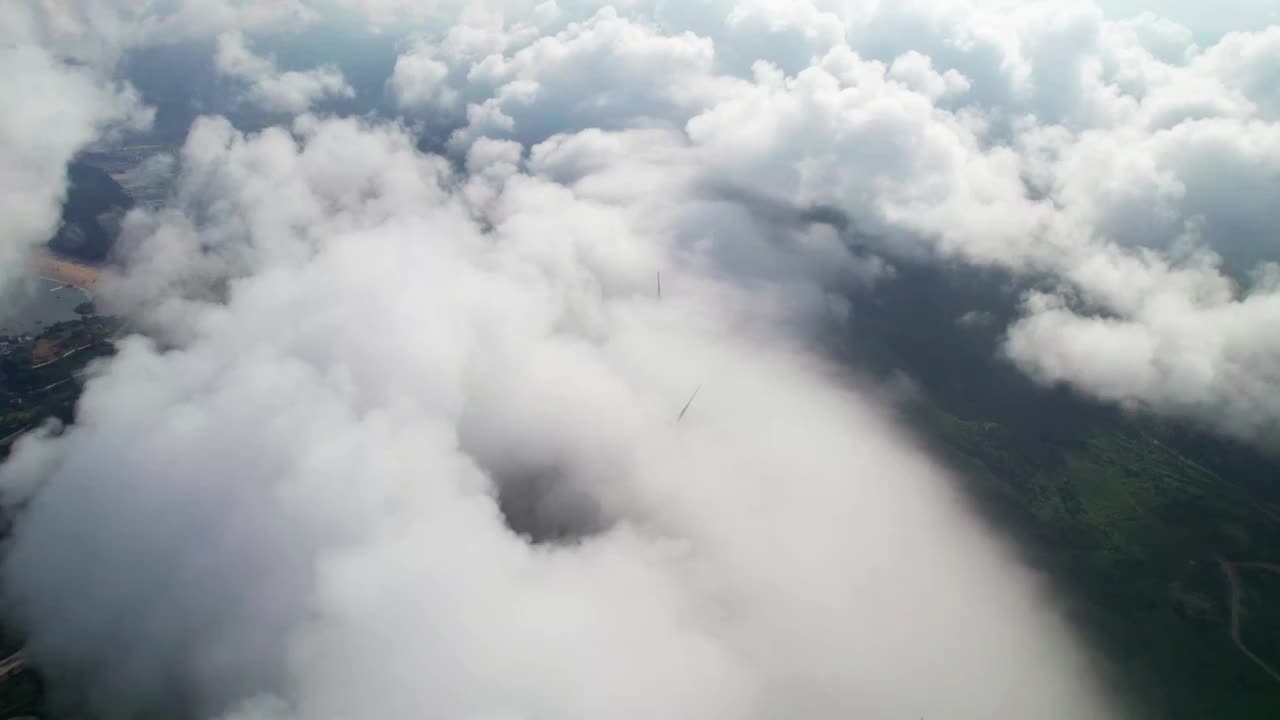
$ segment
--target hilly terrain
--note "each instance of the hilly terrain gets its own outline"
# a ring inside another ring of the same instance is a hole
[[[885,378],[906,376],[914,388],[903,408],[904,421],[918,431],[957,472],[976,507],[1019,546],[1026,564],[1048,576],[1071,620],[1099,649],[1110,680],[1140,718],[1280,718],[1280,634],[1280,465],[1273,454],[1220,437],[1208,429],[1135,412],[1127,413],[1080,397],[1066,389],[1039,386],[990,349],[997,346],[1023,288],[998,272],[903,264],[896,275],[864,294],[854,293],[852,320],[839,350],[852,365]],[[1233,597],[1238,575],[1241,598]]]

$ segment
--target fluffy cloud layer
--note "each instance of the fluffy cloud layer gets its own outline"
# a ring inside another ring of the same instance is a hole
[[[513,138],[529,145],[566,131],[669,129],[626,151],[704,178],[796,205],[837,208],[880,237],[886,254],[935,253],[1055,280],[1051,298],[1029,297],[1025,321],[1011,328],[1007,352],[1032,375],[1108,399],[1198,419],[1210,426],[1269,444],[1280,416],[1275,354],[1263,321],[1273,287],[1250,279],[1275,257],[1280,218],[1267,198],[1280,188],[1280,152],[1273,56],[1280,26],[1225,34],[1208,47],[1197,46],[1194,31],[1150,14],[1114,20],[1089,3],[990,3],[838,7],[816,4],[726,3],[716,27],[695,13],[672,10],[564,12],[549,30],[518,14],[456,25],[434,44],[423,42],[401,61],[430,71],[430,83],[415,98],[458,116],[454,143],[463,148],[477,137]],[[1091,327],[1125,328],[1127,339],[1105,358],[1090,351]],[[1169,352],[1186,353],[1194,372],[1160,367]],[[759,52],[743,63],[743,49]]]
[[[1205,49],[1195,44],[1196,32],[1150,14],[1114,21],[1088,3],[1038,4],[963,3],[847,8],[794,4],[742,3],[722,6],[721,24],[708,27],[703,16],[661,8],[653,13],[563,11],[550,30],[511,10],[504,23],[489,16],[453,27],[435,44],[422,43],[401,61],[431,71],[415,102],[439,98],[435,111],[458,114],[455,144],[490,135],[534,143],[557,132],[662,126],[677,132],[643,151],[667,168],[680,165],[795,204],[836,207],[891,240],[888,253],[928,251],[1060,280],[1055,302],[1029,301],[1027,321],[1012,328],[1007,351],[1034,376],[1104,397],[1199,419],[1213,427],[1270,443],[1279,409],[1267,333],[1242,318],[1243,336],[1229,343],[1219,335],[1216,316],[1248,317],[1268,288],[1246,279],[1260,264],[1274,259],[1277,221],[1267,194],[1280,178],[1271,47],[1280,27],[1230,33]],[[1165,372],[1138,353],[1088,368],[1089,346],[1062,346],[1082,333],[1030,331],[1050,306],[1054,324],[1124,323],[1162,348],[1199,347],[1198,373]],[[1156,322],[1146,307],[1167,293],[1180,294],[1178,313],[1198,317],[1179,323]],[[1123,398],[1098,378],[1125,373]],[[1171,401],[1193,380],[1194,402]],[[575,76],[565,68],[592,68],[600,79]],[[1209,295],[1184,293],[1189,285],[1219,288]],[[761,52],[744,64],[744,48]],[[1242,381],[1253,400],[1240,402]]]
[[[851,283],[874,283],[901,256],[1000,267],[1036,283],[1002,349],[1032,376],[1125,404],[1196,418],[1217,429],[1269,444],[1280,427],[1280,350],[1267,331],[1278,317],[1274,205],[1258,192],[1280,177],[1280,122],[1271,56],[1278,28],[1213,35],[1150,15],[1119,16],[1088,3],[629,2],[349,2],[339,4],[399,33],[404,49],[385,84],[402,118],[299,118],[248,137],[217,117],[191,128],[169,205],[128,218],[118,278],[104,280],[105,301],[130,314],[152,339],[131,339],[88,385],[75,427],[22,441],[0,475],[10,501],[24,504],[2,584],[42,663],[85,689],[94,707],[120,715],[177,708],[205,717],[885,717],[1105,717],[1112,709],[1043,594],[951,495],[946,477],[860,393],[814,356],[811,329]],[[223,73],[243,80],[253,101],[291,114],[352,90],[337,70],[284,73],[268,59],[273,22],[321,18],[336,5],[179,3],[162,15],[83,2],[30,36],[27,78],[89,72],[50,58],[79,28],[101,26],[104,48],[149,42],[181,18],[206,18]],[[100,75],[85,76],[67,149],[12,160],[57,180],[70,153],[127,111],[105,112],[123,92]]]
[[[218,73],[244,84],[243,99],[269,112],[296,114],[309,110],[314,104],[327,99],[354,97],[354,91],[340,71],[329,65],[305,71],[279,71],[271,59],[256,55],[246,47],[243,37],[237,33],[227,33],[218,37],[215,64]]]
[[[95,141],[148,129],[154,115],[129,84],[113,77],[117,62],[128,49],[152,42],[202,36],[223,29],[256,29],[315,16],[297,3],[242,3],[231,0],[191,0],[162,7],[104,0],[43,0],[7,3],[0,10],[0,67],[5,71],[4,103],[0,118],[0,213],[6,229],[0,240],[0,296],[22,272],[28,250],[47,241],[55,233],[66,188],[65,166],[77,153]],[[286,74],[262,78],[255,90],[265,83],[264,96],[316,94]],[[341,93],[330,77],[304,74],[303,82]],[[244,69],[251,58],[241,52],[239,68]]]
[[[916,714],[980,718],[1008,710],[1045,717],[1104,717],[1108,712],[1075,647],[1037,589],[965,511],[940,472],[861,398],[776,328],[782,306],[712,277],[661,225],[646,227],[627,206],[580,197],[498,145],[475,144],[465,180],[395,127],[305,118],[293,127],[245,138],[221,120],[201,121],[186,142],[176,200],[166,211],[133,220],[139,272],[153,283],[143,318],[171,350],[136,338],[88,385],[77,423],[62,436],[25,439],[0,475],[9,493],[30,492],[5,569],[8,597],[31,632],[32,657],[88,688],[90,701],[108,714],[182,707],[207,715],[329,717],[748,717]],[[198,300],[204,279],[228,277],[224,302]],[[541,171],[557,165],[546,147],[535,150]],[[679,411],[699,383],[705,386],[681,421]],[[508,525],[557,542],[534,545]],[[652,282],[660,269],[668,289],[659,301]]]

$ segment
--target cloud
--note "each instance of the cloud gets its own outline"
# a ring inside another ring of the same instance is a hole
[[[93,70],[58,58],[42,47],[33,36],[35,17],[18,12],[0,40],[0,66],[6,67],[6,103],[0,115],[0,217],[6,228],[0,239],[0,292],[23,271],[27,251],[49,240],[56,231],[66,187],[65,167],[75,154],[105,132],[145,128],[151,121],[151,113],[143,108],[136,93],[130,87],[113,82]]]
[[[161,3],[129,3],[116,0],[32,0],[28,2],[10,4],[12,14],[23,19],[21,25],[30,38],[38,38],[38,44],[60,57],[70,58],[108,73],[126,52],[146,45],[208,39],[222,33],[296,29],[319,18],[315,3],[304,0],[273,0],[269,2],[249,2],[245,0],[179,0]]]
[[[397,125],[304,118],[292,126],[246,137],[219,119],[196,124],[182,153],[179,185],[170,208],[133,221],[138,249],[128,291],[157,293],[140,316],[166,345],[134,338],[88,383],[76,424],[59,437],[27,437],[0,472],[9,499],[26,501],[4,569],[4,592],[30,634],[30,653],[59,677],[76,678],[107,714],[186,709],[206,717],[522,717],[807,717],[913,715],[984,718],[1007,711],[1044,717],[1107,717],[1111,710],[1043,590],[985,531],[954,494],[944,472],[778,324],[775,301],[715,272],[716,260],[673,241],[663,222],[643,223],[626,208],[526,169],[552,170],[554,148],[534,148],[527,164],[513,143],[475,143],[463,186],[449,163],[414,150],[414,139]],[[227,293],[213,302],[164,283],[220,257]],[[681,209],[657,205],[666,222],[681,223]],[[703,388],[682,421],[675,417],[698,384]],[[659,268],[667,290],[659,301],[652,282]],[[492,189],[476,208],[475,184]]]
[[[1147,14],[1157,14],[1191,30],[1199,43],[1208,45],[1213,43],[1229,32],[1240,31],[1255,31],[1280,23],[1280,10],[1267,0],[1229,0],[1210,6],[1191,0],[1162,0],[1156,3],[1149,0],[1100,0],[1098,4],[1111,17],[1120,19]]]
[[[162,38],[173,39],[173,28],[202,28],[208,31],[221,27],[253,28],[266,26],[287,17],[301,17],[297,3],[279,3],[267,10],[257,3],[246,4],[219,0],[188,0],[164,10],[150,6],[131,6],[97,0],[75,0],[71,2],[10,3],[1,11],[0,62],[8,74],[6,96],[14,99],[0,114],[0,194],[0,216],[7,229],[0,241],[0,293],[6,292],[12,280],[22,273],[28,249],[46,242],[55,233],[66,188],[65,166],[81,149],[105,137],[147,130],[154,116],[131,85],[113,78],[117,61],[131,48]]]
[[[1260,116],[1272,121],[1280,120],[1280,72],[1272,60],[1280,50],[1280,24],[1255,33],[1235,32],[1226,35],[1221,41],[1210,48],[1196,63],[1197,68],[1216,77],[1229,86],[1239,88],[1240,92],[1256,104]]]
[[[388,86],[401,106],[407,108],[419,107],[435,103],[445,106],[454,105],[458,94],[444,83],[449,75],[449,66],[435,58],[434,48],[424,45],[397,57],[392,77],[388,82]]]
[[[492,94],[483,101],[471,103],[467,110],[468,128],[459,132],[459,140],[483,135],[513,137],[530,144],[556,133],[592,127],[607,129],[678,121],[702,101],[700,81],[708,79],[714,53],[711,43],[690,33],[667,35],[646,24],[626,19],[610,7],[553,35],[545,36],[515,50],[509,57],[493,54],[472,65],[466,76],[471,83],[492,88]],[[520,34],[520,26],[509,32]]]
[[[1265,199],[1280,170],[1273,143],[1277,125],[1264,61],[1276,29],[1232,33],[1203,48],[1194,43],[1191,29],[1150,15],[1112,19],[1097,7],[1083,2],[1063,5],[978,3],[892,6],[837,12],[815,5],[783,12],[766,4],[741,5],[707,33],[707,53],[676,51],[697,46],[680,24],[704,22],[703,17],[665,13],[661,30],[632,14],[602,13],[533,42],[514,20],[483,57],[438,55],[468,104],[466,127],[454,137],[462,145],[477,137],[517,138],[527,143],[589,127],[632,133],[647,126],[675,129],[656,145],[629,146],[652,170],[695,185],[731,179],[755,197],[770,197],[796,206],[837,208],[876,239],[876,252],[914,255],[937,253],[1067,284],[1072,297],[1153,333],[1141,296],[1184,291],[1187,283],[1159,286],[1166,278],[1194,276],[1193,286],[1236,287],[1251,269],[1274,258],[1276,219]],[[1250,428],[1216,410],[1232,404],[1203,402],[1178,410],[1212,428],[1266,442],[1274,418],[1248,412]],[[1016,353],[1033,376],[1070,383],[1083,392],[1112,399],[1111,391],[1061,367],[1046,373],[1031,360],[1024,336]],[[570,77],[559,63],[619,73],[611,84],[575,81],[553,91],[545,78]],[[752,33],[783,35],[805,28],[802,53],[787,44],[756,44]],[[745,48],[763,51],[749,67],[721,60]],[[1137,405],[1172,413],[1154,387]],[[589,55],[594,37],[609,37],[607,56]],[[1270,395],[1280,391],[1265,372],[1251,378]],[[705,228],[713,238],[729,232],[722,217]],[[833,17],[845,23],[843,34],[825,29]],[[1179,302],[1197,308],[1205,299],[1192,295]],[[631,80],[630,67],[645,67],[643,79]],[[1270,350],[1261,344],[1251,353],[1266,358]],[[1250,362],[1240,372],[1262,369]]]
[[[941,75],[933,69],[931,58],[914,51],[908,51],[895,59],[889,69],[889,77],[904,83],[913,89],[935,99],[948,95],[962,93],[968,90],[970,86],[969,80],[952,68]]]
[[[408,40],[386,83],[404,118],[319,118],[303,113],[318,100],[354,92],[336,70],[286,71],[244,46],[244,32],[268,48],[279,14],[225,2],[182,5],[166,16],[113,15],[137,43],[181,17],[211,17],[221,72],[243,83],[251,101],[300,117],[247,136],[222,118],[200,118],[188,133],[169,205],[130,216],[120,245],[126,263],[103,281],[104,302],[130,314],[151,339],[131,338],[89,383],[73,428],[22,440],[0,474],[9,501],[25,504],[1,585],[31,636],[33,656],[119,714],[180,708],[205,717],[779,717],[1103,717],[1116,712],[1043,592],[951,493],[948,479],[868,398],[815,355],[812,328],[854,283],[872,283],[900,257],[1000,267],[1036,284],[1000,348],[1033,377],[1127,406],[1192,418],[1217,430],[1272,444],[1279,423],[1273,209],[1259,190],[1280,173],[1280,142],[1268,59],[1274,28],[1208,37],[1204,27],[1077,2],[785,3],[405,3],[355,2],[373,23],[397,23]],[[52,57],[64,34],[33,30],[27,77],[49,76],[90,109],[128,92]],[[123,112],[87,113],[56,151],[11,161],[57,179],[71,153]],[[316,7],[283,3],[284,17],[315,18]]]
[[[306,112],[314,105],[328,99],[354,97],[355,92],[336,67],[324,66],[306,71],[278,71],[273,60],[255,55],[246,47],[242,36],[236,32],[218,36],[215,64],[219,74],[238,80],[246,85],[242,98],[267,111],[294,114]]]
[[[1280,310],[1280,287],[1274,281],[1274,272],[1264,273],[1241,293],[1212,268],[1171,268],[1155,261],[1143,264],[1121,261],[1113,268],[1093,268],[1088,272],[1109,274],[1118,312],[1091,312],[1073,307],[1070,296],[1033,294],[1026,301],[1026,315],[1009,329],[1005,350],[1035,378],[1051,383],[1065,383],[1091,395],[1133,407],[1210,423],[1212,428],[1271,448],[1280,436],[1280,403],[1273,389],[1280,380],[1280,345],[1260,329],[1274,323]]]

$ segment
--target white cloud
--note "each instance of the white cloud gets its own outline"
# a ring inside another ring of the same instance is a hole
[[[1274,391],[1280,380],[1280,344],[1272,334],[1258,332],[1280,320],[1280,295],[1273,286],[1256,290],[1239,300],[1207,299],[1166,291],[1142,298],[1140,307],[1120,317],[1093,316],[1070,310],[1060,299],[1032,298],[1027,316],[1010,329],[1007,351],[1034,376],[1047,382],[1064,382],[1101,398],[1173,415],[1211,420],[1215,429],[1269,445],[1280,435],[1280,400]]]
[[[177,0],[160,3],[121,2],[117,0],[32,0],[5,5],[26,17],[25,29],[41,46],[59,56],[85,63],[109,74],[114,64],[130,49],[150,44],[207,39],[222,33],[293,29],[315,20],[319,12],[311,6],[327,4],[298,0]]]
[[[354,97],[355,91],[347,82],[340,71],[331,66],[324,66],[305,71],[278,71],[273,60],[253,54],[246,46],[242,36],[237,33],[219,35],[215,63],[219,73],[245,83],[244,98],[267,111],[294,114],[306,112],[315,104],[329,99]]]
[[[0,235],[0,293],[23,269],[27,251],[47,241],[56,231],[66,187],[65,166],[77,152],[109,130],[141,129],[150,123],[151,113],[143,108],[133,88],[112,83],[93,70],[59,60],[23,34],[31,28],[12,24],[0,43],[0,67],[4,67],[3,94],[5,99],[0,114],[0,219],[6,228]]]
[[[397,58],[392,76],[388,82],[388,86],[394,94],[401,107],[411,109],[437,103],[444,106],[451,106],[456,102],[457,93],[446,84],[449,73],[449,66],[435,57],[435,49],[427,45],[420,45],[412,51],[401,55]]]
[[[934,70],[930,58],[916,51],[909,51],[894,59],[889,69],[889,77],[904,83],[909,87],[933,99],[964,92],[969,89],[969,80],[952,68],[941,74]]]
[[[374,20],[415,23],[387,86],[412,121],[435,111],[453,129],[452,160],[422,155],[401,123],[304,117],[246,138],[222,119],[202,118],[189,134],[171,206],[129,218],[123,242],[132,259],[105,299],[132,313],[163,345],[132,340],[88,387],[77,424],[63,436],[27,439],[0,473],[7,492],[30,500],[2,584],[24,614],[37,658],[96,688],[105,707],[171,702],[239,717],[453,717],[1106,716],[1074,643],[1033,585],[948,492],[947,478],[806,350],[805,321],[850,282],[872,282],[897,255],[958,259],[1047,280],[1009,331],[1005,349],[1031,376],[1123,404],[1196,418],[1223,432],[1272,443],[1280,420],[1273,208],[1260,190],[1280,174],[1280,136],[1269,57],[1275,29],[1205,39],[1204,27],[1072,2],[786,3],[511,2],[406,4],[364,1]],[[293,113],[352,90],[336,71],[285,72],[244,46],[235,2],[176,10],[216,19],[221,71],[244,82],[253,101]],[[59,179],[67,157],[121,112],[89,115],[49,152],[9,161]],[[495,494],[524,503],[522,523],[592,533],[577,543],[533,547],[505,529]],[[22,60],[75,92],[122,94],[38,53]],[[673,417],[700,383],[704,387],[683,423]],[[276,20],[246,17],[243,33]]]
[[[1258,64],[1275,31],[1227,35],[1220,44],[1199,50],[1174,26],[1141,19],[1139,29],[1166,33],[1157,59],[1132,23],[1110,23],[1086,3],[1057,8],[1041,4],[1017,8],[954,5],[935,12],[915,7],[861,17],[851,35],[873,39],[870,51],[891,61],[887,68],[840,45],[797,74],[760,62],[749,77],[723,76],[712,63],[689,63],[669,73],[672,87],[688,88],[688,102],[668,109],[667,123],[684,116],[689,145],[668,147],[662,166],[695,167],[694,175],[730,178],[763,194],[805,205],[829,205],[843,208],[862,228],[884,236],[890,252],[901,252],[925,239],[946,254],[1032,273],[1048,273],[1071,285],[1083,303],[1104,308],[1145,335],[1168,335],[1144,309],[1150,298],[1178,292],[1189,309],[1206,302],[1191,287],[1231,288],[1231,277],[1275,257],[1275,228],[1280,225],[1266,199],[1280,172],[1266,63]],[[1151,390],[1145,407],[1191,415],[1218,429],[1257,439],[1269,436],[1276,417],[1253,411],[1224,419],[1233,404],[1209,378],[1216,372],[1242,374],[1266,397],[1280,393],[1264,363],[1273,351],[1260,339],[1255,347],[1238,350],[1256,359],[1232,368],[1222,356],[1210,352],[1203,361],[1215,372],[1177,375],[1174,383],[1202,382],[1203,402],[1175,404],[1163,401],[1159,384],[1133,386]],[[506,136],[531,123],[519,115],[535,92],[523,87],[520,102],[491,101],[491,135]],[[1112,398],[1108,383],[1035,367],[1022,342],[1013,345],[1038,377],[1070,381],[1084,392]],[[561,107],[592,103],[602,91],[579,83],[574,100],[556,100]],[[608,127],[636,121],[625,111],[596,124]],[[1217,262],[1184,263],[1207,252],[1223,258],[1225,271]],[[1228,291],[1212,301],[1231,309],[1241,302]],[[958,96],[947,92],[947,73],[969,91]],[[1210,334],[1180,336],[1180,343],[1212,342]]]
[[[1099,0],[1098,4],[1107,12],[1108,16],[1120,19],[1147,14],[1155,14],[1190,28],[1200,44],[1212,44],[1230,31],[1254,31],[1273,25],[1280,24],[1280,9],[1270,0],[1224,0],[1210,5],[1196,0]]]
[[[117,61],[131,48],[157,39],[191,35],[193,27],[211,33],[227,27],[250,28],[267,26],[284,19],[304,18],[300,3],[245,3],[234,0],[190,0],[163,8],[95,0],[47,1],[8,3],[0,10],[0,66],[5,69],[4,96],[7,100],[0,111],[0,218],[7,228],[0,240],[0,294],[23,269],[27,250],[48,240],[56,230],[66,186],[65,166],[80,150],[107,135],[145,130],[152,122],[153,110],[145,107],[134,88],[113,78]]]
[[[1236,32],[1228,34],[1196,61],[1196,67],[1215,76],[1230,87],[1235,88],[1257,105],[1260,116],[1272,121],[1280,121],[1280,68],[1275,60],[1280,54],[1280,23],[1262,31],[1254,33]]]
[[[468,110],[469,127],[459,133],[459,142],[485,134],[515,137],[527,143],[544,139],[557,132],[597,127],[605,129],[680,121],[702,100],[700,82],[708,79],[714,53],[711,43],[690,33],[667,35],[650,26],[621,17],[613,8],[605,8],[582,22],[570,23],[563,31],[520,47],[508,56],[494,54],[472,65],[467,78],[473,83],[494,88],[488,98],[472,103]],[[511,32],[522,32],[518,25]]]
[[[95,706],[120,710],[195,708],[202,716],[336,718],[357,714],[381,717],[749,718],[913,715],[982,718],[1006,712],[1041,717],[1106,717],[1111,712],[1042,590],[982,529],[951,490],[944,473],[778,325],[775,299],[718,277],[716,258],[674,242],[669,227],[684,222],[677,192],[642,209],[623,202],[620,185],[584,168],[564,138],[531,153],[542,175],[524,174],[518,145],[485,140],[471,146],[468,185],[458,191],[449,163],[415,152],[413,139],[396,126],[305,118],[292,128],[245,137],[217,119],[200,121],[186,144],[174,206],[143,223],[128,292],[156,291],[144,316],[170,349],[134,339],[88,383],[77,424],[62,436],[23,440],[0,475],[7,493],[34,493],[17,527],[2,586],[29,630],[32,658],[87,685]],[[224,302],[176,296],[173,283],[215,257],[229,261],[210,275],[234,275]],[[575,542],[535,546],[507,529],[499,508],[513,496],[529,500],[518,521],[540,532],[587,532]],[[473,184],[486,183],[484,226],[474,222]],[[547,177],[567,162],[581,175],[570,187]],[[703,390],[681,422],[675,416],[699,383]],[[621,139],[642,144],[660,138],[651,129]],[[668,291],[658,301],[652,282],[662,268]],[[627,176],[626,164],[606,162],[600,171]]]

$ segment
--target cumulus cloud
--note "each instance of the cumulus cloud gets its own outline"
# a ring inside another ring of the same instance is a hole
[[[355,92],[337,68],[330,66],[324,66],[305,71],[279,71],[271,59],[256,55],[245,45],[243,36],[238,33],[229,33],[218,36],[215,64],[218,73],[246,84],[243,98],[267,111],[294,114],[305,112],[317,103],[329,99],[354,97]]]
[[[1244,275],[1276,256],[1274,204],[1266,201],[1280,174],[1270,53],[1277,27],[1210,35],[1149,13],[1126,15],[1111,4],[971,2],[840,7],[817,3],[715,5],[704,14],[663,9],[596,12],[569,6],[581,18],[532,41],[518,11],[487,27],[488,42],[467,53],[434,50],[433,77],[450,77],[468,109],[453,142],[462,149],[479,137],[513,138],[528,143],[589,128],[620,131],[667,129],[628,149],[653,171],[717,186],[730,179],[754,198],[772,198],[797,207],[830,207],[858,221],[880,252],[890,255],[938,253],[1035,277],[1049,276],[1071,287],[1059,309],[1088,316],[1091,307],[1156,333],[1135,294],[1182,293],[1186,284],[1169,278],[1195,276],[1194,284],[1238,288],[1212,301],[1234,307],[1246,300]],[[1265,439],[1280,410],[1264,399],[1246,427],[1213,408],[1233,407],[1208,384],[1200,388],[1212,399],[1178,411],[1219,430]],[[1059,351],[1047,346],[1033,353],[1024,337],[1006,347],[1033,375],[1109,399],[1114,395],[1085,376],[1041,368],[1038,359]],[[1135,405],[1172,412],[1153,385]],[[1251,377],[1272,396],[1280,392],[1264,372]],[[599,83],[572,73],[582,67],[598,68]],[[1250,354],[1267,359],[1272,350],[1260,343]],[[1186,296],[1181,304],[1199,308],[1205,298]],[[729,232],[718,218],[706,230]],[[1029,318],[1043,306],[1029,301]]]
[[[123,265],[103,281],[104,302],[132,316],[150,339],[130,338],[89,383],[74,427],[21,440],[0,476],[8,501],[25,506],[5,566],[4,592],[30,634],[33,658],[86,690],[88,702],[125,717],[148,710],[243,718],[416,717],[1105,717],[1114,711],[1043,592],[951,494],[947,477],[860,392],[815,356],[810,329],[851,283],[874,283],[900,256],[995,266],[1038,282],[1001,348],[1032,376],[1121,404],[1194,418],[1224,432],[1272,443],[1280,420],[1274,206],[1257,191],[1280,174],[1280,139],[1269,55],[1276,29],[1209,35],[1192,24],[1077,2],[787,3],[400,2],[351,0],[374,23],[402,22],[409,39],[385,84],[405,117],[388,120],[319,119],[302,113],[320,99],[353,94],[338,70],[282,71],[242,40],[283,17],[227,2],[180,4],[170,15],[115,18],[154,29],[184,14],[211,18],[219,67],[263,107],[300,115],[289,125],[246,135],[218,117],[198,120],[177,160],[178,179],[167,207],[133,213],[121,241]],[[29,62],[33,78],[62,35],[42,30]],[[70,150],[25,159],[57,178]],[[77,127],[71,147],[120,114],[104,113]],[[447,158],[420,152],[422,119]],[[315,7],[282,2],[284,14],[313,19]],[[101,79],[83,86],[121,96]]]
[[[389,87],[402,107],[414,108],[436,103],[447,106],[456,102],[456,92],[444,84],[449,74],[449,67],[435,57],[434,49],[429,46],[423,45],[410,52],[401,55],[397,58],[391,79],[387,82]]]
[[[889,77],[903,82],[913,89],[935,99],[952,94],[961,93],[969,89],[969,80],[954,69],[950,69],[941,75],[933,69],[931,59],[917,51],[908,51],[895,59],[889,69]]]
[[[28,249],[46,241],[55,233],[66,188],[65,166],[81,149],[102,138],[149,128],[154,114],[130,85],[113,77],[117,61],[131,48],[158,40],[166,41],[229,27],[249,29],[268,27],[285,20],[303,20],[313,15],[298,3],[242,3],[231,0],[191,0],[166,6],[124,4],[101,0],[73,0],[69,2],[8,2],[0,12],[0,66],[6,70],[5,104],[0,115],[0,216],[7,229],[0,241],[0,293],[22,272]]]
[[[1076,313],[1058,296],[1033,296],[1027,301],[1029,314],[1010,329],[1007,350],[1036,377],[1051,382],[1065,382],[1103,398],[1174,415],[1214,419],[1216,428],[1269,445],[1280,433],[1275,387],[1280,381],[1280,347],[1271,335],[1257,333],[1280,319],[1280,298],[1273,283],[1252,290],[1240,300],[1206,299],[1166,292],[1143,298],[1140,307],[1122,317]]]
[[[622,17],[609,6],[584,21],[573,23],[557,34],[540,38],[506,56],[493,54],[472,65],[467,78],[474,83],[493,88],[488,98],[467,107],[468,128],[461,134],[464,138],[482,135],[515,137],[526,142],[538,141],[558,132],[590,128],[614,129],[627,126],[672,123],[689,116],[703,100],[702,80],[708,80],[714,53],[712,43],[691,33],[668,35],[646,24]]]
[[[1236,88],[1256,105],[1261,115],[1272,121],[1280,120],[1280,73],[1273,59],[1280,50],[1280,23],[1262,31],[1253,33],[1241,32],[1230,33],[1198,59],[1196,65],[1201,71],[1214,76],[1230,86]]]
[[[4,20],[21,19],[22,23],[6,22],[6,28],[22,27],[32,37],[38,37],[40,45],[60,56],[108,70],[129,50],[150,44],[209,39],[221,33],[292,29],[316,20],[320,14],[305,0],[272,0],[268,2],[241,0],[179,0],[161,3],[133,3],[116,0],[27,0],[6,5]]]
[[[145,316],[169,349],[135,338],[89,383],[76,424],[59,437],[28,437],[0,473],[11,500],[26,501],[5,566],[6,594],[31,632],[30,653],[46,667],[82,683],[95,707],[122,714],[186,707],[204,716],[334,718],[366,713],[384,717],[750,717],[918,714],[981,718],[1009,711],[1041,717],[1105,717],[1110,712],[1074,643],[1035,582],[979,527],[938,468],[776,322],[780,307],[688,258],[667,232],[523,168],[517,145],[476,143],[467,184],[486,184],[484,224],[446,161],[419,153],[403,129],[306,118],[292,128],[245,137],[221,120],[201,121],[187,140],[175,204],[132,229],[142,234],[137,269],[155,278],[189,271],[192,261],[146,252],[163,244],[181,257],[211,246],[234,276],[222,302],[161,290]],[[651,281],[659,268],[669,283],[660,301]],[[681,421],[676,416],[698,384],[704,387]]]

